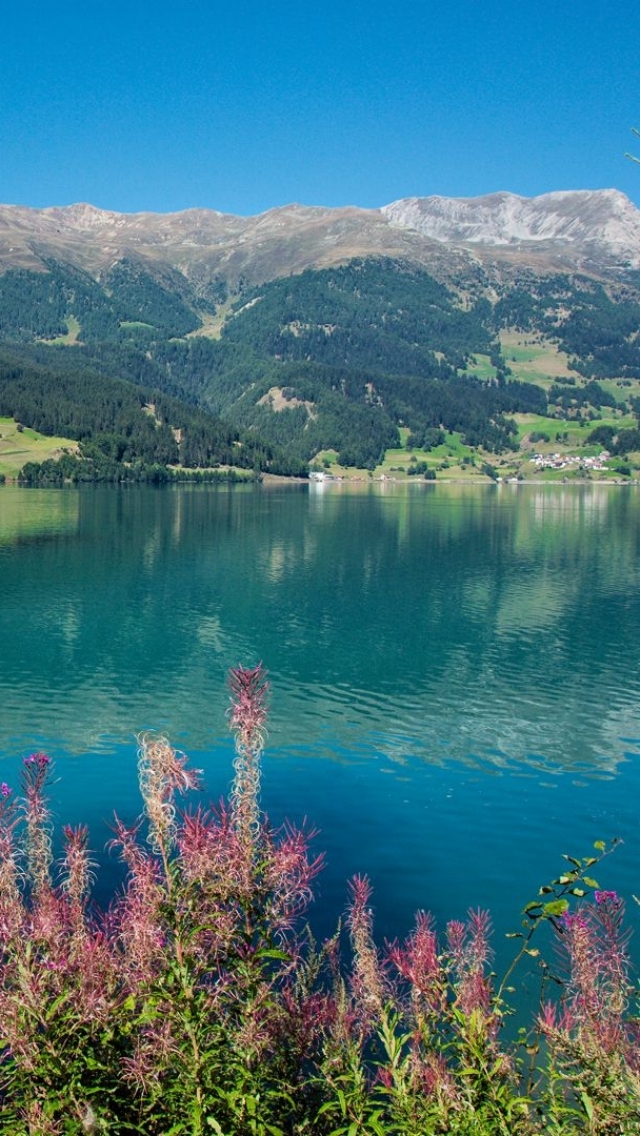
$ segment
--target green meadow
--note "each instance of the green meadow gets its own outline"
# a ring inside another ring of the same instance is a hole
[[[69,439],[58,437],[47,437],[28,427],[21,428],[13,419],[0,417],[0,474],[9,479],[16,478],[21,468],[29,461],[41,462],[51,458],[59,457],[64,450],[71,452],[77,452],[77,443]]]

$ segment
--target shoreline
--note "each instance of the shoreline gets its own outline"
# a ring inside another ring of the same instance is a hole
[[[238,485],[255,484],[267,487],[271,485],[312,485],[317,488],[334,485],[347,486],[351,484],[364,485],[406,485],[415,484],[427,486],[446,485],[486,486],[493,485],[500,487],[505,485],[520,486],[555,486],[564,488],[605,486],[618,488],[640,486],[640,478],[621,479],[599,478],[544,479],[540,478],[502,478],[497,480],[483,476],[471,477],[440,476],[434,479],[426,479],[420,476],[399,478],[387,475],[370,476],[358,473],[351,476],[332,475],[320,481],[302,477],[264,473],[259,480],[242,479],[235,482],[224,483],[212,481],[198,484],[228,488]],[[9,487],[28,489],[39,488],[78,488],[77,484],[69,482],[61,485],[34,485],[22,484],[19,479],[5,475],[4,479],[0,479],[0,488]],[[186,478],[184,482],[171,482],[159,488],[195,484]],[[109,481],[84,483],[84,485],[114,484]]]

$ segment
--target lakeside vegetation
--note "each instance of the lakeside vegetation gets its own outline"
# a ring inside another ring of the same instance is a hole
[[[521,928],[513,933],[514,961],[501,979],[491,973],[490,916],[480,908],[438,930],[430,916],[420,911],[407,940],[376,944],[369,881],[356,875],[348,886],[345,921],[326,942],[316,943],[305,922],[323,857],[311,851],[312,832],[287,825],[276,832],[261,811],[259,797],[268,690],[261,666],[231,671],[230,723],[237,741],[230,799],[215,808],[178,804],[179,796],[199,789],[198,771],[161,736],[140,738],[139,777],[145,815],[132,825],[115,819],[113,845],[124,863],[125,883],[105,913],[91,903],[92,861],[85,827],[64,827],[62,857],[55,858],[46,787],[53,771],[47,754],[35,752],[24,760],[21,792],[0,784],[0,1131],[10,1136],[97,1133],[203,1136],[523,1136],[630,1136],[640,1131],[640,1061],[637,1020],[622,899],[594,879],[610,850],[598,841],[591,855],[565,858],[561,873],[524,907]],[[514,1019],[518,1029],[504,1030],[521,971],[538,972],[541,999],[532,1020]]]
[[[65,451],[73,453],[77,447],[73,439],[44,435],[30,428],[23,427],[11,417],[0,417],[0,478],[17,479],[22,468],[28,461],[42,462],[57,459]]]

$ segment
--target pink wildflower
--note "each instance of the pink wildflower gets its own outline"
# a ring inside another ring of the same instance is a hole
[[[296,919],[306,908],[313,898],[311,883],[321,869],[323,861],[322,854],[310,862],[308,842],[309,835],[291,827],[285,827],[284,838],[270,849],[265,863],[264,880],[271,893],[269,914],[277,933],[281,935],[291,929]]]
[[[266,672],[261,663],[254,668],[237,668],[230,671],[230,685],[232,697],[230,712],[231,727],[236,732],[236,756],[234,761],[235,777],[231,795],[234,820],[247,854],[251,855],[260,827],[259,797],[260,777],[260,760],[263,748],[267,715],[266,702],[268,687]]]
[[[63,865],[65,873],[62,883],[62,890],[67,896],[69,915],[76,954],[84,951],[87,944],[87,930],[84,910],[92,879],[92,869],[94,865],[88,854],[88,830],[86,826],[65,826],[63,830],[66,845]]]
[[[600,906],[610,904],[618,908],[622,902],[615,891],[609,891],[599,890],[594,893],[595,902]]]
[[[595,894],[595,904],[585,903],[577,912],[563,916],[560,944],[569,966],[569,977],[567,987],[567,1008],[571,1015],[578,1035],[596,1042],[606,1053],[613,1053],[620,1047],[628,1033],[624,1017],[629,998],[629,962],[627,950],[628,934],[621,929],[625,906],[616,893],[602,891]]]
[[[264,667],[261,662],[254,668],[231,668],[229,682],[232,696],[232,703],[230,716],[232,729],[236,730],[242,744],[261,750],[264,746],[264,735],[267,714],[266,707],[266,699],[269,688]]]
[[[21,874],[19,866],[19,851],[16,845],[15,830],[18,823],[18,815],[15,802],[4,799],[0,801],[0,943],[6,943],[18,934],[24,918],[24,912],[21,888]]]
[[[27,765],[31,764],[35,765],[39,768],[43,768],[50,764],[50,759],[47,754],[41,751],[33,753],[24,759],[24,764]]]
[[[200,770],[188,770],[186,756],[173,749],[165,737],[146,734],[139,737],[138,764],[140,786],[149,823],[149,840],[152,847],[166,859],[175,837],[175,820],[176,814],[174,799],[176,792],[184,792],[198,787]]]
[[[414,1058],[414,1074],[419,1081],[426,1095],[445,1101],[454,1101],[456,1097],[456,1090],[453,1078],[447,1066],[446,1060],[442,1054],[432,1051],[426,1054],[422,1059]]]
[[[443,980],[437,946],[437,939],[432,916],[423,912],[417,912],[415,929],[402,946],[395,942],[387,945],[389,959],[398,971],[411,985],[411,997],[417,1009],[425,1002],[428,1009],[435,1010],[440,1005],[443,989]]]
[[[177,844],[184,876],[189,882],[201,884],[207,894],[224,902],[243,894],[246,883],[246,856],[240,837],[226,806],[223,802],[215,812],[208,812],[199,808],[195,812],[183,814],[177,834]]]
[[[484,975],[484,969],[491,957],[488,936],[490,928],[490,918],[487,912],[480,910],[469,912],[467,924],[452,920],[447,927],[447,939],[457,978],[457,1003],[462,1011],[467,1015],[478,1008],[485,1013],[489,1013],[491,998],[491,988],[489,979]]]
[[[373,940],[373,913],[368,904],[373,892],[367,876],[356,875],[349,883],[351,898],[347,913],[347,920],[350,931],[354,956],[353,971],[353,990],[360,1007],[364,1012],[364,1020],[369,1021],[380,1014],[383,1006],[383,986],[381,970],[376,949]]]
[[[137,827],[128,828],[116,817],[116,837],[110,844],[121,849],[121,855],[129,870],[125,893],[110,912],[110,931],[112,939],[119,939],[122,955],[122,965],[134,983],[154,972],[163,944],[161,905],[165,897],[159,865],[137,842]]]
[[[44,795],[44,787],[49,774],[50,761],[47,755],[41,752],[37,752],[24,759],[23,778],[24,799],[23,810],[25,816],[27,829],[27,855],[29,876],[36,894],[50,887],[51,852],[50,815]]]
[[[557,1005],[550,1001],[546,1001],[543,1005],[538,1019],[538,1023],[542,1032],[548,1037],[552,1038],[561,1031],[568,1032],[574,1028],[576,1023],[573,1014],[568,1006],[564,1006],[560,1012]]]

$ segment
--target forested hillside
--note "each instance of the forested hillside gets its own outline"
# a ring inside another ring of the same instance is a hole
[[[460,276],[446,284],[415,264],[382,258],[356,259],[334,268],[314,269],[249,288],[240,283],[231,297],[223,280],[197,285],[173,268],[152,270],[129,256],[109,266],[98,279],[76,267],[47,259],[42,272],[11,268],[0,277],[0,412],[41,431],[80,440],[85,476],[113,476],[149,467],[213,468],[219,465],[299,475],[321,451],[335,450],[342,465],[374,468],[405,428],[414,446],[428,446],[441,430],[458,433],[466,444],[497,455],[518,447],[514,415],[599,418],[604,408],[618,414],[630,407],[603,380],[629,385],[640,378],[640,276],[630,273],[614,287],[584,275],[508,273],[500,283],[478,267],[472,280]],[[568,356],[571,372],[548,383],[517,380],[503,353],[499,338],[505,328],[544,338]]]
[[[615,299],[608,293],[603,284],[583,276],[572,277],[556,276],[539,279],[530,278],[510,289],[495,305],[494,321],[495,327],[515,327],[525,331],[537,331],[555,340],[570,357],[575,372],[588,378],[640,378],[640,346],[638,339],[640,328],[640,303],[637,291],[640,273],[627,273],[627,288],[618,291]]]
[[[264,471],[292,474],[302,470],[254,433],[247,436],[210,414],[154,390],[121,380],[107,378],[85,366],[81,357],[54,355],[50,367],[4,350],[0,354],[0,416],[8,416],[49,436],[62,436],[79,442],[79,456],[68,455],[39,469],[32,463],[23,472],[23,480],[167,480],[169,466],[180,466],[183,470],[214,471],[223,466],[248,470],[255,474]]]
[[[181,293],[189,293],[187,283],[176,273],[167,281],[155,278],[129,260],[124,260],[112,267],[99,282],[86,273],[68,265],[46,259],[46,271],[36,272],[11,268],[0,277],[0,335],[3,340],[27,342],[63,338],[69,334],[70,324],[75,327],[84,344],[143,342],[154,334],[164,337],[184,335],[200,325],[200,321]]]

